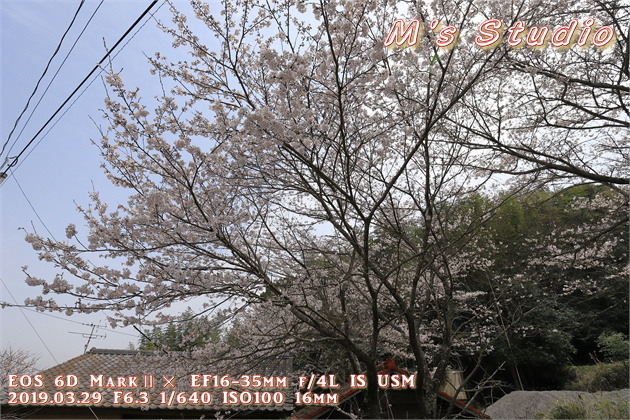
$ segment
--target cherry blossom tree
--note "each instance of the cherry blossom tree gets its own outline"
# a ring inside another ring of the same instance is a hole
[[[19,375],[18,377],[25,375],[32,375],[38,372],[37,364],[40,357],[30,351],[25,349],[21,349],[9,344],[0,349],[0,398],[3,402],[8,401],[9,381],[9,375]],[[15,408],[7,405],[3,410],[2,418],[19,418],[24,413],[20,413]],[[33,414],[38,410],[34,408],[30,414]]]
[[[169,321],[163,310],[175,303],[193,298],[204,301],[202,312],[240,315],[241,327],[232,333],[266,338],[241,349],[240,357],[273,355],[287,347],[313,346],[341,355],[350,373],[368,371],[367,417],[380,417],[375,368],[385,353],[406,358],[427,386],[417,388],[419,416],[436,416],[436,392],[455,353],[464,348],[480,357],[490,350],[497,333],[496,310],[479,304],[481,291],[468,289],[464,281],[471,272],[486,269],[492,262],[475,250],[484,245],[485,226],[502,201],[480,213],[453,205],[457,200],[483,191],[497,173],[516,174],[517,193],[527,190],[550,171],[617,185],[623,183],[620,165],[608,167],[626,149],[584,147],[585,158],[570,143],[582,132],[620,145],[620,137],[613,132],[627,121],[608,105],[625,90],[620,83],[611,94],[605,82],[595,82],[607,72],[593,69],[587,83],[562,81],[532,59],[547,52],[518,53],[505,46],[486,51],[474,44],[474,31],[462,33],[456,48],[436,48],[438,34],[427,29],[417,50],[383,48],[383,39],[392,22],[401,15],[417,17],[429,28],[433,17],[441,17],[446,24],[463,28],[492,15],[505,20],[542,19],[549,14],[549,4],[531,0],[508,6],[494,2],[448,1],[441,2],[289,1],[272,2],[251,0],[210,5],[192,0],[200,31],[172,6],[174,26],[165,27],[178,47],[187,48],[192,58],[174,63],[158,52],[150,59],[164,87],[153,110],[137,89],[126,89],[120,73],[109,72],[104,114],[108,122],[99,144],[106,173],[113,185],[129,190],[128,202],[111,208],[94,192],[89,206],[79,208],[90,231],[85,241],[73,224],[66,229],[67,241],[56,242],[33,233],[26,236],[41,258],[56,265],[62,273],[50,280],[28,276],[27,283],[49,293],[74,297],[73,303],[42,295],[25,302],[45,310],[89,312],[113,309],[112,323],[137,324]],[[556,125],[570,134],[556,147],[554,129],[547,116],[563,112],[561,105],[549,111],[547,103],[561,102],[585,119],[584,102],[563,103],[559,87],[567,85],[575,95],[588,95],[583,89],[604,89],[608,99],[584,98],[599,107],[599,119],[614,122],[601,128],[576,121]],[[587,52],[583,66],[619,65],[617,55]],[[518,100],[531,105],[523,116],[505,98],[518,89],[525,92]],[[569,72],[572,53],[550,52]],[[554,19],[560,21],[573,11],[558,4]],[[213,353],[237,358],[233,349],[213,347]],[[525,126],[539,147],[523,143]],[[549,149],[560,152],[550,161],[538,162]],[[524,61],[540,66],[535,76],[523,65]],[[111,264],[91,262],[96,255],[113,259]],[[619,23],[626,18],[613,11]]]
[[[503,46],[507,53],[493,77],[500,78],[504,83],[489,82],[491,86],[488,90],[479,84],[475,88],[487,92],[482,102],[476,94],[462,101],[469,114],[465,127],[476,134],[468,147],[488,152],[489,169],[510,174],[535,174],[564,182],[592,181],[616,187],[629,184],[630,175],[627,164],[629,160],[628,129],[630,125],[630,111],[627,104],[630,54],[627,23],[630,18],[630,11],[624,1],[555,2],[546,13],[524,18],[508,8],[499,14],[507,26],[514,22],[525,21],[525,27],[546,25],[550,28],[561,28],[581,18],[574,36],[574,42],[584,41],[584,47],[538,49],[519,46],[510,48],[508,32]],[[589,48],[594,32],[603,25],[614,32],[617,41],[612,48]]]
[[[37,364],[39,357],[27,350],[19,349],[10,344],[0,350],[0,385],[3,390],[6,390],[8,386],[8,374],[31,375],[37,372]]]
[[[488,223],[485,238],[490,244],[478,248],[492,263],[484,270],[471,273],[467,281],[470,287],[488,292],[481,299],[496,310],[499,334],[483,366],[488,369],[503,364],[506,371],[496,376],[521,389],[535,389],[539,387],[562,387],[566,378],[566,365],[590,363],[589,352],[595,351],[598,335],[605,331],[627,331],[628,281],[627,203],[624,195],[605,186],[579,185],[556,191],[540,190],[528,195],[509,198]],[[490,198],[481,197],[472,202],[480,208],[488,207]]]

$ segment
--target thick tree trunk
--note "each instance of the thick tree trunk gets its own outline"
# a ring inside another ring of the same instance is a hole
[[[367,382],[366,405],[368,418],[377,419],[382,417],[382,412],[379,399],[377,373],[376,367],[373,363],[367,365]]]

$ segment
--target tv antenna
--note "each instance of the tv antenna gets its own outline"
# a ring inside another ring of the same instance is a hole
[[[81,324],[83,325],[92,327],[90,333],[74,332],[70,332],[72,331],[68,332],[74,334],[79,334],[88,339],[84,347],[84,354],[86,354],[90,342],[93,338],[96,339],[102,339],[106,338],[106,334],[101,335],[96,333],[100,327],[100,323],[98,324]]]

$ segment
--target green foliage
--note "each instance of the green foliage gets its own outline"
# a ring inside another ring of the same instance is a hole
[[[628,361],[630,354],[630,344],[627,336],[621,333],[602,333],[598,338],[597,342],[602,352],[610,361]]]
[[[180,351],[189,351],[203,346],[209,343],[217,343],[220,339],[220,332],[208,318],[202,316],[196,317],[193,311],[190,308],[181,314],[178,320],[161,327],[156,326],[150,332],[146,331],[145,336],[141,337],[139,344],[139,350],[157,350]]]
[[[606,391],[610,391],[629,387],[629,378],[628,363],[626,362],[613,363],[609,364],[601,363],[590,366],[579,366],[569,368],[569,376],[571,380],[564,388],[570,390],[591,392]]]
[[[540,413],[535,417],[548,419],[630,419],[629,402],[622,399],[612,399],[603,398],[587,399],[580,397],[579,401],[557,401],[548,413]]]
[[[479,254],[491,262],[486,270],[470,273],[466,283],[471,289],[486,291],[487,305],[500,308],[498,319],[502,333],[494,345],[494,350],[487,360],[488,368],[496,368],[506,361],[506,375],[501,378],[526,389],[558,389],[567,380],[565,366],[570,363],[587,363],[590,354],[597,349],[598,337],[605,330],[628,331],[628,283],[622,269],[628,263],[627,216],[620,209],[615,210],[601,202],[623,203],[616,192],[603,186],[580,185],[557,191],[541,189],[528,194],[506,193],[495,198],[483,197],[454,204],[460,212],[473,211],[475,215],[492,214],[483,227],[487,233],[482,244],[477,244]],[[607,339],[605,350],[619,356],[623,347],[617,335],[615,340]],[[601,253],[595,257],[597,250],[606,248],[606,242],[615,244],[606,254]],[[606,376],[614,384],[616,379]],[[607,217],[609,225],[602,223]],[[611,223],[612,217],[619,222]]]

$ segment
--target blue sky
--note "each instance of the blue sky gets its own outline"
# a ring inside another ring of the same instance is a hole
[[[49,236],[46,226],[57,239],[63,239],[67,223],[84,224],[74,204],[88,205],[88,192],[95,189],[111,202],[122,202],[125,197],[111,188],[99,165],[98,149],[90,143],[99,138],[99,131],[92,120],[105,125],[98,108],[102,108],[105,89],[99,77],[85,92],[36,147],[39,137],[21,158],[15,173],[0,186],[2,255],[0,300],[8,302],[23,301],[38,294],[38,289],[25,285],[21,267],[27,265],[31,273],[41,277],[53,278],[55,267],[38,261],[36,253],[24,240],[25,229]],[[1,5],[1,87],[2,145],[5,140],[81,1],[3,1]],[[110,48],[148,5],[149,1],[118,1],[106,0],[90,24],[8,156],[14,156],[19,152],[105,53],[104,42]],[[46,368],[81,354],[87,341],[80,333],[90,333],[89,324],[106,325],[104,315],[77,315],[70,317],[60,314],[53,314],[56,318],[26,310],[7,308],[1,310],[2,343],[29,350],[40,357],[39,368]],[[151,19],[113,61],[114,68],[122,71],[125,84],[150,88],[149,66],[145,57],[159,50],[171,58],[176,54],[172,49],[170,37],[157,28],[155,21]],[[31,105],[11,139],[12,143],[56,70],[100,1],[87,0]],[[137,335],[132,328],[111,330],[98,329],[97,335],[106,335],[105,339],[93,339],[88,347],[111,348],[125,348],[129,342],[137,343]],[[167,22],[171,21],[167,4],[159,9],[154,18]],[[186,11],[186,2],[177,2],[178,7]],[[45,225],[38,218],[27,198]],[[154,6],[154,12],[162,3]]]

